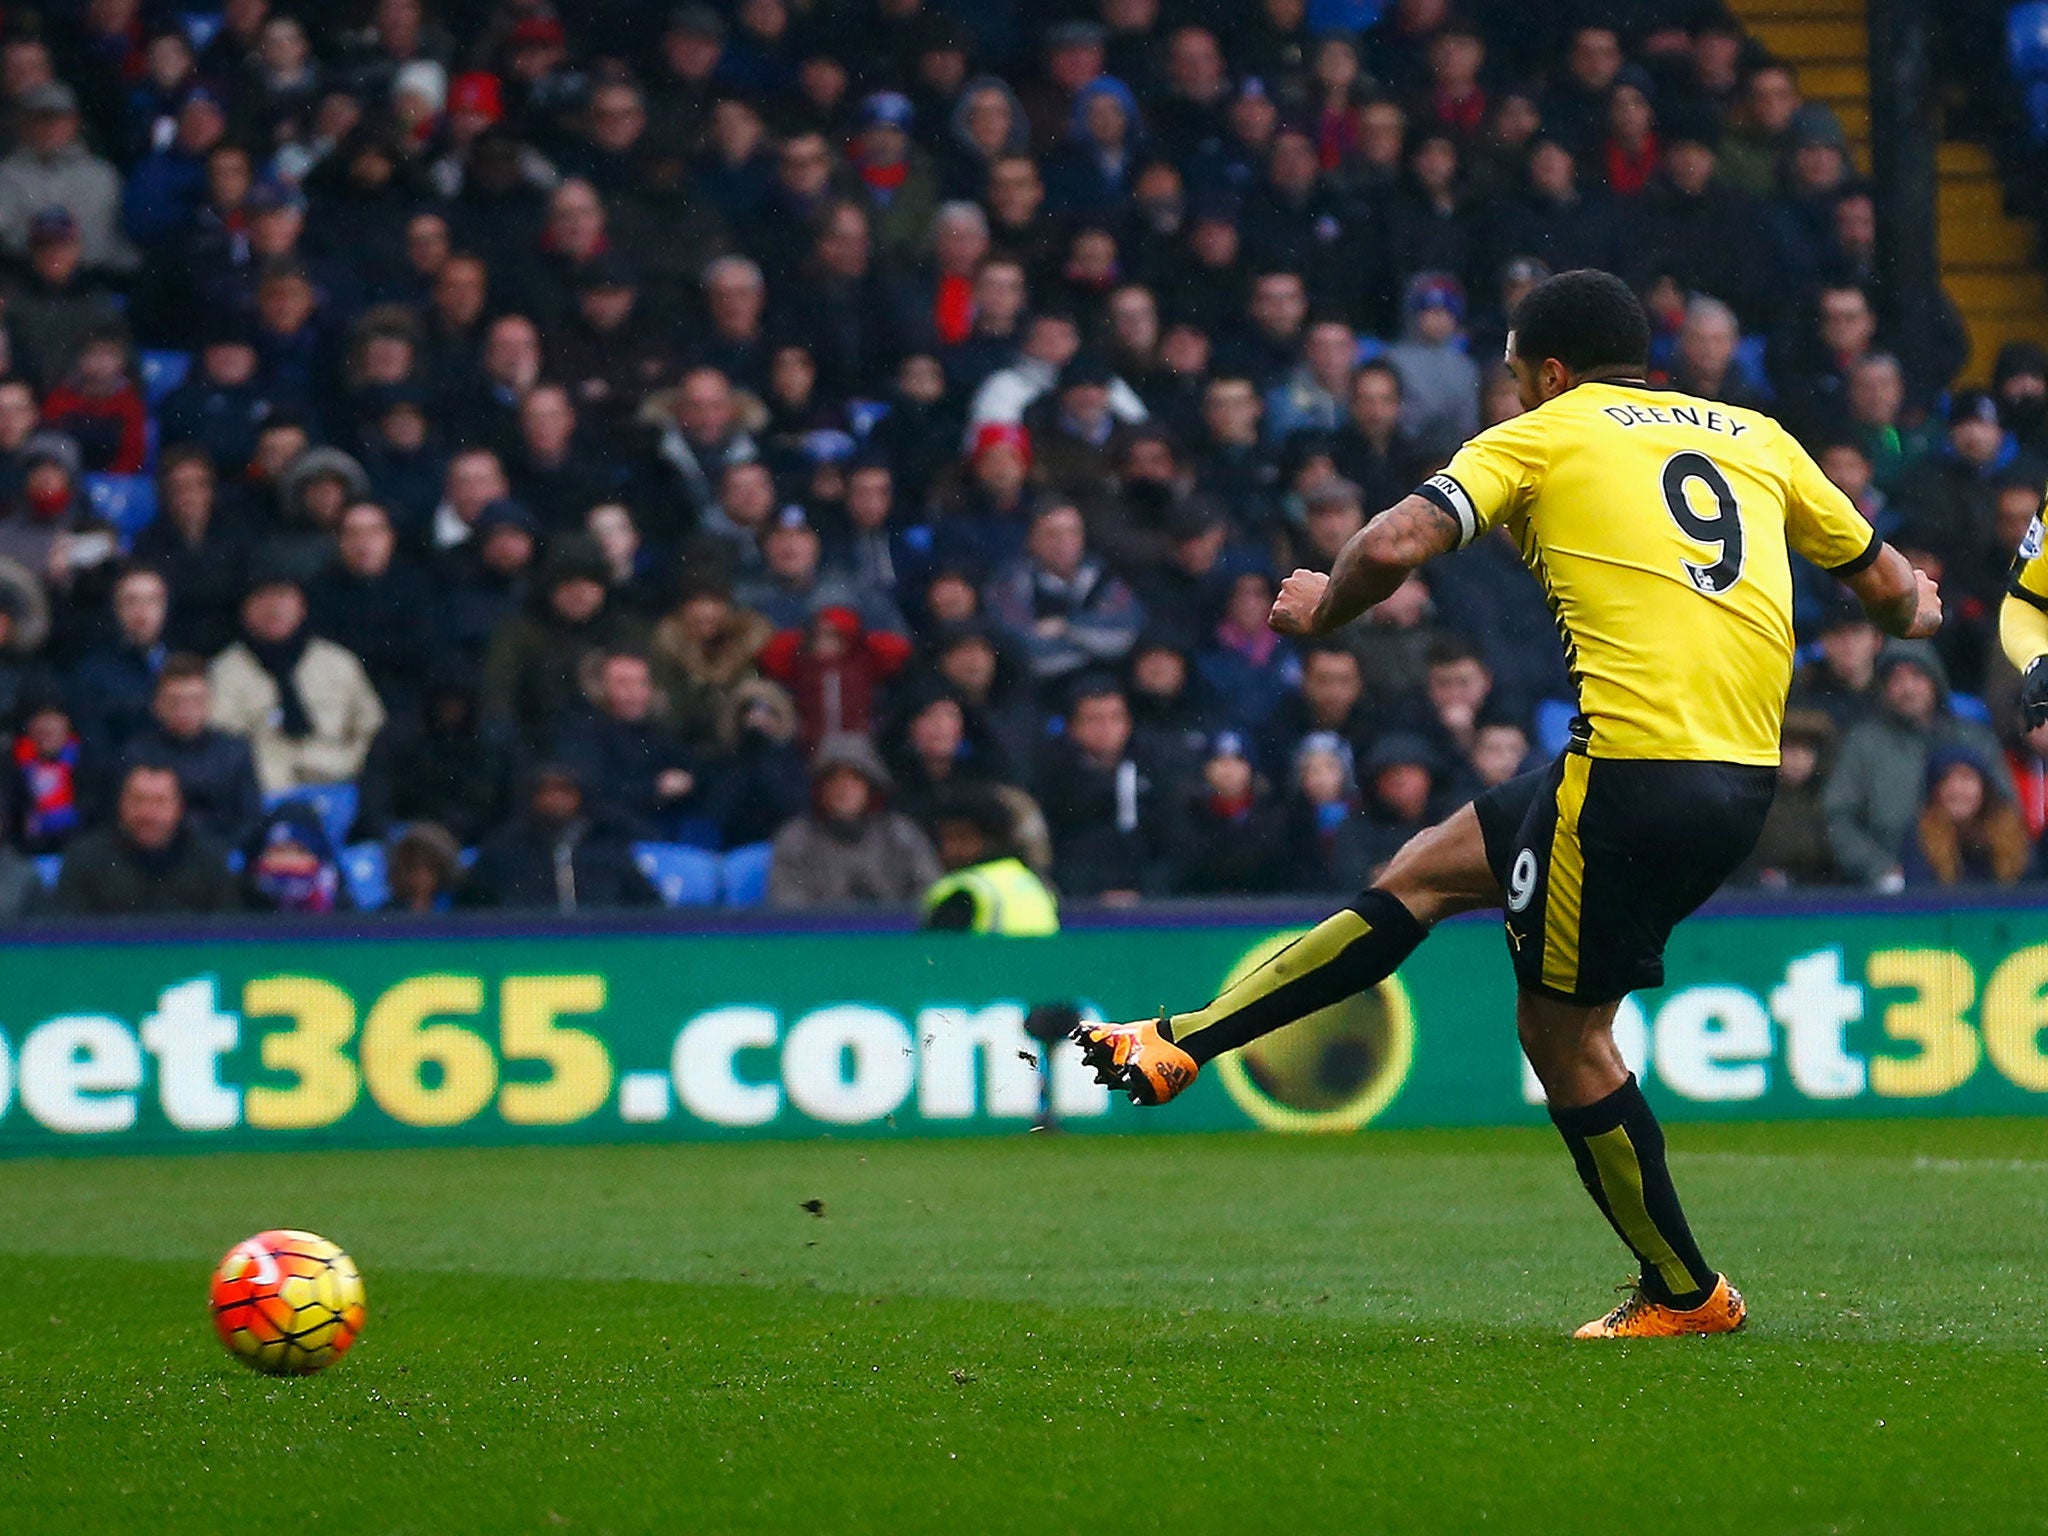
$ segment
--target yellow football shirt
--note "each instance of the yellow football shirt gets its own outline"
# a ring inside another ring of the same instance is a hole
[[[1578,737],[1593,757],[1775,764],[1793,661],[1789,546],[1825,570],[1844,576],[1869,566],[1881,548],[1873,529],[1788,432],[1764,414],[1643,386],[1589,382],[1473,438],[1420,492],[1459,520],[1463,544],[1504,522],[1553,608],[1579,698]]]
[[[2048,522],[2048,503],[2044,503],[2029,526],[2015,557],[2009,587],[2011,594],[2044,611],[2048,611],[2048,530],[2044,530],[2044,522]]]

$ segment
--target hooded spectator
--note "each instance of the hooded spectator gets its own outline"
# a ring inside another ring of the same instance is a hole
[[[1286,888],[1292,875],[1288,817],[1248,758],[1242,737],[1233,732],[1222,732],[1212,741],[1179,822],[1172,880],[1177,895],[1250,895]]]
[[[304,800],[288,800],[266,813],[241,845],[243,901],[252,910],[306,915],[331,913],[347,905],[337,852],[319,813]]]
[[[1404,300],[1403,338],[1387,350],[1386,359],[1400,378],[1403,400],[1401,426],[1412,436],[1418,454],[1434,461],[1444,461],[1478,431],[1478,369],[1462,346],[1466,303],[1462,287],[1447,274],[1425,272],[1410,281]]]
[[[444,913],[454,908],[458,891],[467,878],[459,845],[445,828],[426,821],[413,823],[392,840],[387,855],[388,900],[383,910],[420,915]]]
[[[1988,792],[2004,803],[2012,798],[1994,737],[1986,728],[1957,718],[1949,707],[1947,673],[1934,649],[1923,642],[1894,641],[1886,645],[1877,665],[1880,709],[1848,732],[1824,790],[1823,803],[1835,861],[1849,881],[1883,890],[1897,890],[1904,881],[1903,855],[1923,804],[1929,761],[1937,752],[1954,747],[1973,753],[1995,781]]]
[[[642,627],[609,604],[609,572],[601,552],[586,535],[563,538],[550,553],[523,609],[510,616],[492,636],[483,669],[482,710],[487,727],[510,728],[529,752],[549,752],[558,726],[571,714],[588,706],[595,698],[597,659],[608,651],[637,644]]]
[[[574,771],[556,763],[535,768],[521,813],[484,841],[458,896],[459,904],[514,909],[553,911],[562,914],[659,906],[660,897],[636,864],[627,836],[586,807],[582,785]]]
[[[786,824],[775,836],[768,891],[769,906],[786,909],[855,905],[904,905],[914,900],[942,873],[928,838],[910,818],[885,806],[892,780],[865,736],[840,734],[821,742],[811,765],[812,809]]]
[[[307,586],[311,630],[358,657],[385,708],[395,714],[416,711],[420,697],[420,663],[434,648],[434,590],[423,571],[400,556],[391,514],[375,502],[364,500],[345,509],[335,529],[332,558]]]
[[[1830,840],[1821,794],[1837,738],[1835,722],[1817,710],[1788,710],[1783,728],[1776,795],[1755,848],[1736,878],[1739,883],[1780,889],[1832,884],[1840,879]]]
[[[868,732],[876,720],[882,688],[901,671],[911,654],[909,643],[896,633],[866,630],[855,611],[835,604],[820,609],[800,627],[781,630],[759,653],[761,672],[787,689],[795,702],[803,742],[814,746],[835,735]]]
[[[505,820],[511,809],[515,761],[512,743],[482,727],[476,683],[460,664],[444,662],[431,667],[423,681],[421,710],[415,715],[391,718],[373,741],[362,771],[356,836],[378,839],[414,822],[430,822],[447,829],[470,847]]]
[[[1925,798],[1902,862],[1906,885],[1980,883],[2011,886],[2036,872],[2037,856],[2019,811],[2005,792],[2002,772],[1964,745],[1940,747],[1927,754]]]

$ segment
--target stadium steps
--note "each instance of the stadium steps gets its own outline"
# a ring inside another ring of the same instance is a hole
[[[2040,236],[2033,220],[2010,216],[1997,166],[1984,145],[1946,138],[1938,148],[1937,234],[1943,283],[1968,325],[1972,351],[1958,382],[1988,382],[1998,350],[2008,341],[2024,338],[2048,346],[2048,286],[2040,267]],[[1797,66],[1805,94],[1828,103],[1843,121],[1861,166],[1869,168],[1869,93],[1866,0],[1733,0],[1732,9],[1749,32],[1774,54]]]

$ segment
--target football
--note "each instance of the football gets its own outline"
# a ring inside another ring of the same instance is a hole
[[[311,1232],[284,1229],[261,1232],[236,1245],[222,1260],[211,1279],[210,1304],[216,1328],[227,1350],[254,1369],[272,1375],[303,1375],[319,1371],[343,1356],[359,1336],[366,1317],[364,1284],[353,1260],[336,1244]]]

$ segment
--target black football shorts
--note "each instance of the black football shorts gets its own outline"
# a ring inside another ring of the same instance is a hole
[[[1562,1001],[1591,1006],[1616,1000],[1634,990],[1662,985],[1664,948],[1674,926],[1707,899],[1753,850],[1774,796],[1776,773],[1769,767],[1708,762],[1595,758],[1571,749],[1547,766],[1493,787],[1475,800],[1489,862],[1505,893],[1505,932],[1521,986]]]

